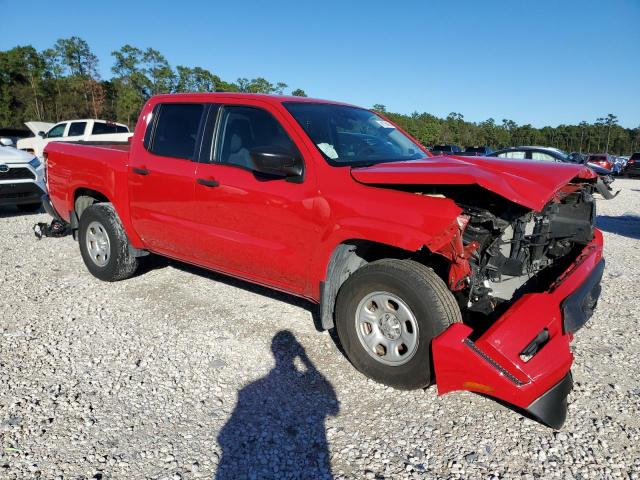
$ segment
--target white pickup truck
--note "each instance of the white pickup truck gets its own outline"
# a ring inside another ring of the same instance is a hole
[[[132,134],[126,125],[97,119],[80,119],[61,122],[55,124],[43,122],[26,122],[25,124],[36,136],[18,140],[17,148],[42,158],[44,149],[49,142],[54,141],[76,142],[85,141],[106,141],[111,142],[127,141]]]

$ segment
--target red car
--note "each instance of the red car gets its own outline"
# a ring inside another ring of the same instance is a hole
[[[588,156],[587,163],[591,163],[599,166],[608,170],[613,170],[614,165],[608,154],[591,154]]]
[[[319,304],[323,328],[335,328],[351,364],[370,378],[400,389],[418,389],[436,381],[440,394],[458,389],[480,392],[521,408],[547,425],[558,429],[565,419],[573,356],[569,347],[574,334],[589,318],[598,298],[603,267],[601,233],[594,227],[595,205],[592,195],[596,176],[585,166],[512,160],[434,156],[393,123],[374,112],[344,104],[296,97],[220,93],[157,96],[144,105],[130,144],[100,145],[53,143],[47,147],[48,212],[73,231],[86,266],[93,275],[109,282],[134,276],[141,257],[152,252],[301,296]]]

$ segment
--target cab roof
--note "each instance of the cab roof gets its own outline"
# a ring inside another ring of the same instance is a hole
[[[312,103],[331,104],[361,108],[351,104],[329,100],[295,96],[248,93],[226,92],[204,92],[202,93],[183,93],[163,94],[152,97],[153,99],[160,100],[182,99],[183,100],[199,100],[204,97],[213,99],[218,98],[255,100],[257,99],[267,103],[275,104],[290,103]]]

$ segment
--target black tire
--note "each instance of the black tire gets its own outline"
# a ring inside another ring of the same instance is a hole
[[[18,209],[22,212],[36,212],[40,210],[42,206],[42,202],[37,202],[39,203],[25,204],[20,204],[16,205]]]
[[[112,282],[127,279],[134,275],[138,267],[138,259],[132,255],[129,249],[129,243],[125,232],[111,203],[97,203],[86,208],[80,218],[78,236],[81,254],[87,269],[100,280]],[[89,244],[87,240],[90,225],[101,225],[108,238],[108,246],[105,250],[109,252],[104,265],[100,265],[92,256],[89,250]]]
[[[412,260],[385,259],[368,264],[358,270],[341,286],[336,300],[335,319],[338,336],[348,358],[357,369],[369,378],[392,387],[406,390],[427,387],[432,380],[431,341],[454,322],[461,322],[461,312],[454,297],[440,277],[430,268]],[[413,314],[418,325],[416,336],[418,340],[415,352],[406,363],[399,365],[386,365],[375,358],[368,352],[358,336],[356,317],[359,303],[368,295],[378,291],[387,292],[398,297],[407,305]]]

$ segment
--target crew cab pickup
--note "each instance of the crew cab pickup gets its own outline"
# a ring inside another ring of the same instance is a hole
[[[218,93],[155,96],[143,107],[131,142],[114,145],[49,144],[45,150],[49,198],[44,198],[47,211],[73,231],[88,270],[100,280],[123,280],[135,274],[141,256],[154,253],[194,264],[309,299],[318,304],[323,329],[335,329],[352,366],[374,380],[401,389],[422,388],[435,381],[440,394],[455,390],[476,391],[520,408],[547,425],[559,429],[566,417],[566,398],[572,387],[570,341],[593,312],[601,288],[603,236],[594,226],[595,206],[593,192],[596,176],[586,166],[516,160],[435,156],[387,119],[374,112],[345,104],[295,97]]]
[[[25,124],[36,136],[20,139],[17,143],[17,148],[42,158],[44,149],[48,143],[56,141],[78,142],[101,141],[113,142],[126,141],[131,135],[127,126],[122,124],[96,119],[81,119],[65,121],[55,124],[43,122],[26,122]]]

